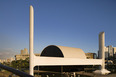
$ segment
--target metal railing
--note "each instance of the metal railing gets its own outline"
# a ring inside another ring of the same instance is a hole
[[[26,73],[15,69],[11,67],[10,67],[0,64],[0,68],[4,69],[13,73],[16,75],[20,76],[21,77],[34,77]]]

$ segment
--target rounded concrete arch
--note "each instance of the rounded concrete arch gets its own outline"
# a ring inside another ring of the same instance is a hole
[[[83,50],[79,48],[75,48],[62,46],[50,45],[45,48],[44,49],[41,54],[40,56],[54,57],[60,57],[69,58],[73,58],[86,59],[86,56]]]

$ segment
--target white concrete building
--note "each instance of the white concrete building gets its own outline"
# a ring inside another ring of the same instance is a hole
[[[30,24],[29,39],[29,47],[30,63],[29,74],[31,75],[35,75],[33,74],[34,72],[34,67],[37,66],[55,66],[70,65],[70,66],[73,65],[100,65],[101,67],[101,69],[94,72],[95,73],[103,74],[107,74],[111,72],[109,70],[108,72],[105,68],[104,57],[105,56],[104,53],[105,55],[104,51],[105,53],[104,47],[105,39],[104,34],[105,36],[104,32],[101,32],[99,36],[99,49],[101,54],[98,55],[100,55],[99,58],[101,59],[86,59],[85,53],[81,50],[83,49],[78,48],[74,48],[61,46],[51,45],[46,47],[42,52],[40,57],[36,56],[35,56],[33,51],[34,49],[33,44],[34,46],[33,42],[34,44],[34,10],[32,6],[30,6]]]

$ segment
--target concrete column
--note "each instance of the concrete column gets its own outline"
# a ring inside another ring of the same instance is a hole
[[[100,69],[101,70],[97,70],[93,72],[96,74],[100,74],[105,75],[110,73],[111,72],[106,69],[105,68],[105,33],[104,32],[100,32],[99,37],[99,55],[98,53],[99,59],[102,59],[102,63]]]
[[[75,72],[73,73],[74,77],[76,77],[76,73]]]
[[[33,65],[34,61],[33,59],[34,59],[33,49],[33,45],[34,33],[34,13],[33,8],[34,7],[30,6],[30,29],[29,42],[29,50],[30,54],[29,52],[30,61],[29,64],[30,62],[29,74],[32,75],[33,75],[33,71],[34,63]]]
[[[105,36],[104,38],[105,34],[104,32],[100,32],[99,37],[99,59],[102,59],[102,62],[101,69],[105,69]]]
[[[61,66],[61,75],[63,72],[63,66]]]

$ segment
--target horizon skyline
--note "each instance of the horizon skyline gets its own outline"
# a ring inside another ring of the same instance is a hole
[[[104,31],[105,33],[105,46],[111,45],[115,47],[116,47],[116,42],[115,44],[116,38],[115,34],[116,22],[116,9],[115,0],[107,1],[109,0],[101,0],[103,1],[98,0],[92,1],[93,0],[88,1],[84,0],[85,1],[76,0],[72,1],[70,0],[66,0],[62,1],[62,0],[55,1],[51,0],[49,1],[45,0],[33,1],[30,0],[26,1],[27,0],[20,1],[10,0],[12,1],[5,0],[1,0],[0,3],[0,11],[1,9],[0,16],[0,25],[1,23],[0,34],[1,38],[0,41],[1,42],[0,47],[0,56],[3,54],[9,54],[13,55],[15,53],[19,53],[21,49],[26,48],[29,50],[29,7],[31,4],[34,8],[34,53],[41,53],[41,52],[46,46],[51,45],[57,45],[71,47],[77,48],[81,48],[85,53],[88,52],[93,52],[97,53],[98,49],[98,40],[99,32]]]
[[[21,50],[24,50],[22,49],[21,48],[20,52],[10,57],[6,58],[1,58],[0,56],[0,60],[4,60],[12,58],[15,58],[15,55],[21,55]],[[84,52],[87,53],[95,53],[93,52]],[[29,54],[29,50],[26,48],[28,52],[28,56]],[[114,48],[112,45],[109,45],[107,46],[104,47],[112,46]],[[41,52],[39,53],[33,53],[36,54],[41,54]],[[98,50],[96,54],[97,54],[98,57]],[[4,56],[3,54],[2,57]],[[105,52],[107,52],[106,50]],[[72,46],[72,48],[73,48],[73,47]],[[25,48],[24,47],[24,49],[25,49]],[[0,53],[0,55],[1,55],[1,54]]]

